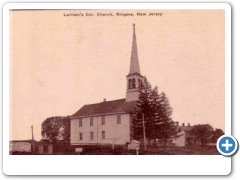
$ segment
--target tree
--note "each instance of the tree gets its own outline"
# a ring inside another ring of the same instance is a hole
[[[61,121],[62,121],[62,127],[60,129],[60,133],[62,137],[62,140],[66,141],[68,145],[69,143],[70,145],[70,121],[69,117],[63,117]]]
[[[152,89],[150,83],[148,82],[146,77],[144,77],[140,87],[139,88],[139,97],[136,104],[136,109],[135,107],[132,113],[133,124],[132,127],[133,135],[134,139],[139,139],[143,138],[143,115],[144,117],[145,123],[145,127],[146,137],[149,137],[150,135],[149,131],[150,127],[150,123],[152,111],[150,103],[150,97]]]
[[[219,137],[221,137],[223,134],[224,136],[224,134],[223,130],[219,129],[215,129],[213,132],[213,134],[211,138],[211,142],[214,143],[216,143]]]
[[[163,91],[160,95],[160,107],[157,109],[159,114],[160,119],[160,123],[158,123],[156,127],[157,131],[157,138],[163,140],[165,145],[167,145],[167,141],[170,139],[176,138],[181,136],[180,131],[181,133],[181,130],[172,119],[171,117],[172,113],[172,109],[170,105],[169,101],[165,93]]]
[[[42,123],[42,129],[41,133],[43,137],[44,136],[48,139],[53,141],[54,142],[59,141],[57,140],[61,140],[68,141],[69,143],[70,137],[70,121],[69,117],[65,117],[57,116],[56,117],[52,117],[48,118],[44,121]]]
[[[135,139],[139,139],[143,138],[143,117],[144,115],[145,127],[145,132],[146,136],[149,140],[164,139],[165,145],[168,139],[173,138],[179,137],[179,132],[181,131],[175,124],[171,119],[172,111],[169,101],[164,92],[159,95],[157,87],[152,88],[146,77],[145,76],[139,89],[139,97],[136,104],[136,107],[132,113],[133,124],[132,128]]]
[[[203,146],[207,144],[209,142],[213,135],[213,131],[214,133],[212,126],[208,124],[200,124],[193,126],[193,127],[191,131],[190,130],[190,135],[194,137],[194,144],[198,143],[197,142],[197,141],[201,142],[202,147]]]

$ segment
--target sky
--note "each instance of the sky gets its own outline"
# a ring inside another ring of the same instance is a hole
[[[202,124],[210,124],[215,128],[220,128],[224,130],[225,122],[225,84],[224,80],[225,76],[225,41],[224,37],[225,31],[224,10],[86,10],[44,10],[40,11],[10,11],[10,140],[31,139],[31,124],[34,129],[34,139],[41,140],[41,124],[47,117],[72,115],[85,104],[99,103],[105,98],[111,100],[125,98],[126,90],[126,76],[129,71],[133,30],[132,24],[135,23],[139,60],[141,73],[147,77],[152,86],[158,86],[159,93],[165,92],[173,109],[173,119],[179,123]],[[117,12],[124,13],[133,13],[134,16],[116,16]],[[85,16],[65,16],[71,13],[83,13]],[[115,16],[97,16],[97,13],[111,13]],[[149,13],[162,13],[162,16],[149,16]],[[145,16],[137,16],[138,12],[148,14]],[[94,16],[86,16],[86,13],[92,13]]]

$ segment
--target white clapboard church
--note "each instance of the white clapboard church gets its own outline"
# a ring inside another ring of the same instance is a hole
[[[78,145],[113,144],[124,145],[128,142],[131,142],[131,119],[130,114],[131,110],[135,107],[138,96],[138,87],[141,82],[142,76],[140,72],[140,68],[139,64],[137,46],[135,29],[135,25],[133,25],[133,36],[131,56],[130,63],[130,69],[129,73],[126,77],[127,84],[126,93],[126,97],[122,99],[112,100],[114,101],[108,101],[104,100],[103,102],[94,104],[89,104],[85,105],[79,110],[70,117],[71,121],[71,145]]]

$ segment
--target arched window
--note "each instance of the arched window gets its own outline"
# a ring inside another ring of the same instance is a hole
[[[134,77],[132,80],[132,88],[136,88],[135,79]]]
[[[129,89],[133,88],[132,87],[132,84],[131,79],[129,79],[128,88]]]

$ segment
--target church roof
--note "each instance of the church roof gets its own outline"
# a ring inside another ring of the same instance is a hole
[[[117,99],[119,100],[107,101],[103,102],[94,104],[85,105],[79,110],[70,117],[74,117],[89,116],[104,114],[114,114],[126,112],[124,113],[130,113],[131,110],[133,110],[136,104],[136,101],[132,101],[126,102],[125,99]]]
[[[140,68],[139,64],[138,55],[137,44],[136,37],[135,28],[135,24],[133,24],[133,34],[132,49],[131,55],[130,68],[129,75],[134,73],[141,74],[140,72]]]

